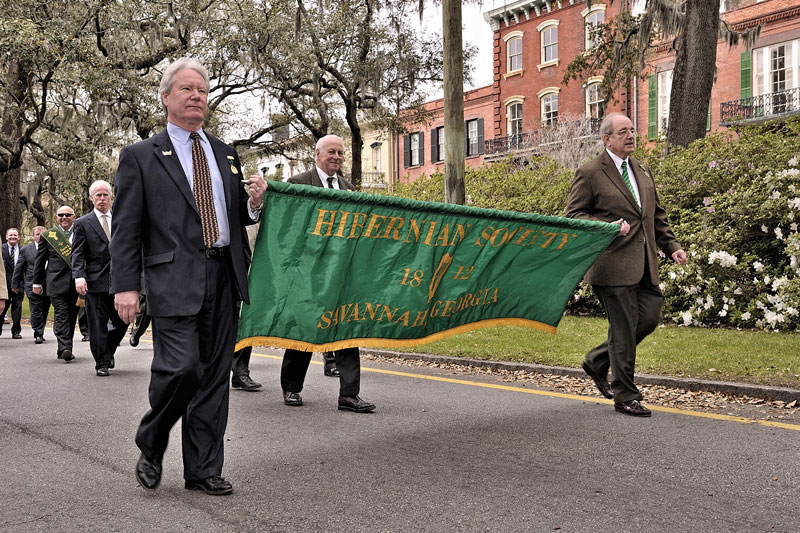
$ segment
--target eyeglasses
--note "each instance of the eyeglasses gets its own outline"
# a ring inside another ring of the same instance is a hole
[[[74,216],[73,214],[65,213],[57,213],[56,216],[60,218],[65,217],[70,217]]]

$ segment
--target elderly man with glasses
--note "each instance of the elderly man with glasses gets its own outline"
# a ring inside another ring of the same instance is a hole
[[[78,295],[73,277],[71,260],[73,236],[72,228],[75,217],[73,209],[68,206],[60,206],[57,211],[57,226],[44,231],[41,235],[34,268],[33,289],[34,294],[46,294],[50,297],[54,312],[54,332],[58,342],[57,353],[58,358],[68,362],[74,359],[73,351],[73,338],[78,312],[77,301]]]

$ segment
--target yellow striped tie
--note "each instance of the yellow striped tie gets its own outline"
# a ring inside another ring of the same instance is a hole
[[[210,172],[206,156],[201,144],[201,138],[197,132],[193,132],[189,135],[192,140],[193,182],[195,200],[200,216],[205,247],[210,248],[219,238],[219,230],[216,217],[213,196]]]

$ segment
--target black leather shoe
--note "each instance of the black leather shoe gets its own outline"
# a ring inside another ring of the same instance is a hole
[[[589,377],[593,380],[601,394],[608,399],[613,399],[613,393],[607,380],[605,377],[601,377],[584,361],[582,365],[583,369]]]
[[[233,488],[231,483],[227,481],[219,475],[215,475],[202,480],[185,481],[185,488],[189,490],[201,490],[210,495],[225,495],[233,492]]]
[[[60,356],[60,358],[64,360],[65,362],[69,362],[73,360],[75,358],[71,351],[72,350],[66,349],[64,350],[63,350]]]
[[[96,375],[99,377],[106,377],[110,376],[110,373],[108,368],[104,367],[101,368],[96,370]]]
[[[324,370],[324,375],[330,377],[340,377],[340,371],[335,367],[332,368]]]
[[[129,339],[129,342],[130,346],[134,347],[138,346],[139,342],[139,338],[135,337],[136,336],[131,335]]]
[[[12,339],[22,339],[22,335],[18,333],[19,334],[12,334]]]
[[[283,394],[284,399],[284,403],[289,406],[302,406],[303,404],[302,399],[299,393],[294,392],[284,391]]]
[[[162,461],[160,457],[156,458],[148,458],[142,452],[136,465],[135,473],[137,481],[143,488],[150,490],[157,488],[160,483],[162,471]]]
[[[83,335],[82,338],[82,342],[88,342],[89,340],[89,335]]]
[[[233,376],[231,380],[231,385],[234,389],[238,389],[246,391],[255,391],[261,388],[262,384],[254,381],[250,377],[246,375],[240,376]]]
[[[615,410],[622,413],[632,416],[645,417],[651,417],[651,411],[640,404],[639,400],[631,400],[626,402],[615,402]]]
[[[338,410],[347,410],[359,413],[365,413],[373,411],[376,407],[375,405],[363,400],[359,396],[356,395],[352,396],[339,396],[338,401]]]
[[[38,337],[35,337],[35,344],[40,344],[44,343],[44,338],[40,336],[36,336]]]

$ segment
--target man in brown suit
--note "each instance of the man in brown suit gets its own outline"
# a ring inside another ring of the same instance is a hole
[[[633,416],[650,416],[651,412],[640,404],[642,397],[634,382],[636,346],[657,327],[664,299],[658,285],[658,249],[680,264],[686,264],[687,257],[669,226],[666,213],[659,203],[651,171],[630,156],[635,146],[635,130],[630,119],[622,113],[613,113],[604,118],[600,130],[605,149],[602,154],[578,169],[571,188],[566,209],[566,217],[610,222],[621,226],[619,235],[596,261],[585,276],[606,311],[609,322],[608,339],[588,353],[583,364],[584,371],[592,378],[603,396],[614,399],[616,411]],[[610,366],[613,377],[610,387],[606,377]]]
[[[316,167],[309,171],[292,177],[287,181],[290,183],[337,189],[354,190],[354,186],[339,174],[344,158],[344,146],[341,137],[329,135],[318,140],[315,151]],[[358,397],[360,386],[360,356],[358,347],[334,351],[335,365],[339,372],[340,386],[338,409],[364,413],[373,411],[376,406]],[[284,354],[281,372],[281,383],[285,404],[291,406],[299,406],[303,404],[300,394],[312,354],[309,352],[287,349]]]

